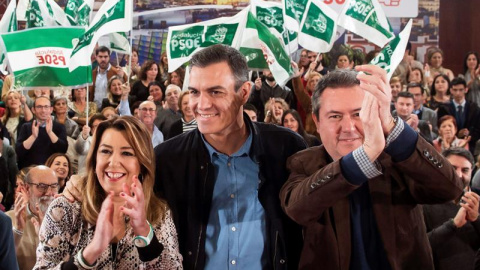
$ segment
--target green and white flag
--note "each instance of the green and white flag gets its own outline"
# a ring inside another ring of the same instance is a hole
[[[72,71],[79,67],[91,66],[90,56],[94,49],[99,38],[110,33],[123,32],[131,31],[133,18],[132,15],[133,11],[132,0],[107,0],[101,7],[95,16],[91,24],[86,31],[84,35],[81,36],[71,55],[71,59],[69,68]]]
[[[281,38],[286,46],[287,51],[290,55],[298,50],[298,36],[297,32],[287,30],[284,26],[284,21],[282,5],[280,3],[263,1],[264,0],[251,0],[251,11],[254,16],[261,22],[271,29],[274,34]]]
[[[27,28],[39,27],[50,26],[70,26],[70,23],[67,18],[62,8],[53,0],[31,0],[29,5],[26,11]]]
[[[169,27],[167,39],[167,56],[169,64],[169,72],[171,72],[190,60],[191,56],[196,52],[206,47],[217,44],[222,44],[237,48],[241,38],[241,33],[245,23],[248,7],[232,17],[224,17],[202,22],[186,25]]]
[[[309,0],[307,7],[300,26],[299,38],[299,42],[302,47],[315,52],[322,53],[330,51],[334,43],[337,29],[337,26],[335,22],[337,20],[338,14],[321,0]]]
[[[68,0],[68,1],[65,7],[65,13],[69,21],[72,26],[86,26],[86,28],[90,24],[94,2],[94,0]]]
[[[125,54],[130,54],[130,42],[125,33],[126,32],[119,32],[117,33],[113,33],[109,34],[110,45],[110,49],[117,52]]]
[[[17,27],[16,6],[16,1],[12,0],[11,0],[1,20],[0,21],[0,33],[5,33],[17,31]],[[3,50],[0,50],[0,71],[4,74],[8,73],[7,72],[7,64],[5,60],[5,55]]]
[[[66,86],[79,86],[84,85],[88,82],[87,75],[91,82],[91,66],[82,67],[70,72],[68,68],[73,45],[85,31],[84,27],[39,27],[10,33],[2,34],[2,49],[6,51],[7,60],[12,59],[15,61],[9,61],[9,67],[15,78],[15,87],[23,87],[27,89],[38,87],[48,87],[52,88]]]
[[[293,74],[293,70],[291,66],[291,61],[288,54],[285,50],[283,42],[270,32],[270,29],[258,20],[249,11],[246,25],[242,35],[242,40],[239,51],[246,56],[249,68],[256,69],[263,69],[268,68],[272,73],[276,81],[280,85],[284,85],[290,78]]]
[[[359,35],[380,47],[384,47],[390,40],[394,38],[394,34],[389,22],[378,0],[349,0],[344,6],[338,20],[338,24],[347,30],[351,31]]]
[[[386,70],[387,74],[387,81],[389,81],[397,67],[403,59],[405,51],[410,35],[412,24],[411,18],[400,34],[392,40],[391,40],[389,44],[383,48],[381,52],[369,63],[371,64],[376,65]]]
[[[0,33],[6,33],[10,32],[17,31],[17,26],[16,5],[16,1],[12,0],[11,0],[0,21]]]
[[[307,4],[308,0],[282,0],[283,11],[284,21],[285,28],[289,29],[289,30],[298,32],[300,27],[300,24],[302,20]]]

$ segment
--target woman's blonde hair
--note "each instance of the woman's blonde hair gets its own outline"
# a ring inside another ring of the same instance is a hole
[[[140,165],[141,182],[143,190],[147,220],[151,223],[155,222],[164,218],[166,209],[166,203],[155,196],[153,189],[155,178],[155,158],[150,134],[142,122],[134,117],[130,116],[122,116],[114,119],[104,121],[99,124],[93,137],[92,146],[87,156],[86,169],[86,175],[83,180],[84,199],[82,202],[82,215],[85,220],[91,224],[96,224],[97,219],[100,212],[101,206],[106,197],[106,194],[99,182],[95,173],[96,167],[96,159],[97,153],[101,139],[105,131],[109,129],[114,129],[122,133],[127,141],[133,149]]]
[[[2,118],[2,123],[5,125],[8,120],[12,115],[10,108],[8,108],[7,103],[8,97],[12,94],[18,95],[19,99],[21,98],[21,94],[17,91],[13,90],[9,90],[4,96],[3,99],[4,104],[5,102],[5,112]],[[24,111],[21,107],[20,111],[20,115],[24,115]]]
[[[116,76],[113,76],[109,79],[107,87],[107,99],[109,100],[110,104],[118,105],[121,102],[119,101],[115,101],[113,95],[111,91],[111,87],[113,83],[115,80],[119,80],[122,84],[124,83],[123,78],[120,77],[115,75]]]

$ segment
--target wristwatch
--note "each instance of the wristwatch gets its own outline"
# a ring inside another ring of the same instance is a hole
[[[154,234],[154,232],[153,228],[149,222],[147,221],[148,224],[150,228],[150,230],[147,236],[148,237],[140,236],[136,236],[133,241],[135,246],[138,247],[144,247],[148,246],[151,242],[153,238]]]

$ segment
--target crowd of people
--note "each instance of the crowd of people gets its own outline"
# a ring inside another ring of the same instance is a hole
[[[124,67],[111,65],[109,48],[101,46],[96,49],[92,69],[93,85],[71,89],[15,89],[12,75],[3,76],[0,111],[0,269],[361,269],[460,269],[480,267],[480,223],[478,219],[480,182],[480,72],[478,53],[466,53],[463,73],[456,75],[443,64],[443,51],[435,47],[428,51],[426,64],[413,59],[408,45],[403,60],[389,81],[383,69],[367,64],[379,51],[366,53],[344,46],[324,55],[301,49],[298,61],[291,61],[296,74],[284,85],[279,85],[270,70],[249,71],[244,55],[229,46],[215,45],[194,54],[188,65],[169,73],[167,56],[163,53],[159,62],[149,60],[139,64],[137,49],[132,51],[131,62]],[[184,75],[189,68],[188,86]]]

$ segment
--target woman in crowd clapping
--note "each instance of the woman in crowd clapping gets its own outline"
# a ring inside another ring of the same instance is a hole
[[[480,65],[478,53],[473,51],[467,52],[464,62],[464,75],[468,90],[466,97],[467,100],[475,103],[480,107]]]
[[[10,89],[4,97],[4,102],[6,105],[6,110],[4,115],[2,118],[2,122],[5,127],[8,131],[10,145],[14,146],[16,142],[18,132],[21,126],[26,122],[32,120],[33,116],[32,112],[26,104],[26,97],[19,92]]]
[[[34,269],[58,269],[66,267],[85,269],[182,269],[182,258],[179,253],[177,236],[170,211],[166,203],[157,198],[153,191],[155,169],[153,149],[149,133],[140,121],[130,116],[123,116],[118,118],[101,122],[97,128],[87,160],[87,173],[81,181],[83,196],[82,202],[71,203],[64,197],[60,197],[53,201],[48,210],[39,233],[40,241],[37,251],[37,262]]]
[[[282,125],[282,123],[281,119],[284,112],[285,111],[289,109],[289,105],[286,103],[284,99],[280,98],[271,98],[266,102],[265,107],[265,117],[264,122],[266,123],[270,123],[278,125]]]
[[[466,139],[460,139],[456,137],[457,131],[457,124],[454,116],[449,115],[445,115],[439,119],[438,123],[438,127],[439,135],[437,139],[433,141],[433,145],[440,154],[444,150],[448,149],[452,147],[462,147],[468,149],[468,143],[470,139],[469,135]]]
[[[127,76],[129,76],[130,84],[132,84],[138,79],[139,73],[141,68],[139,62],[138,51],[136,48],[132,48],[131,63],[133,64],[126,63],[128,64],[124,67],[122,69]],[[130,57],[127,55],[126,59],[129,61]]]
[[[107,97],[102,100],[102,106],[100,110],[101,111],[106,108],[110,107],[114,108],[118,115],[118,107],[120,103],[122,96],[123,91],[122,90],[122,86],[124,83],[122,79],[120,77],[116,76],[112,76],[109,81],[107,87],[108,90]],[[129,96],[127,96],[131,102],[132,98]]]

